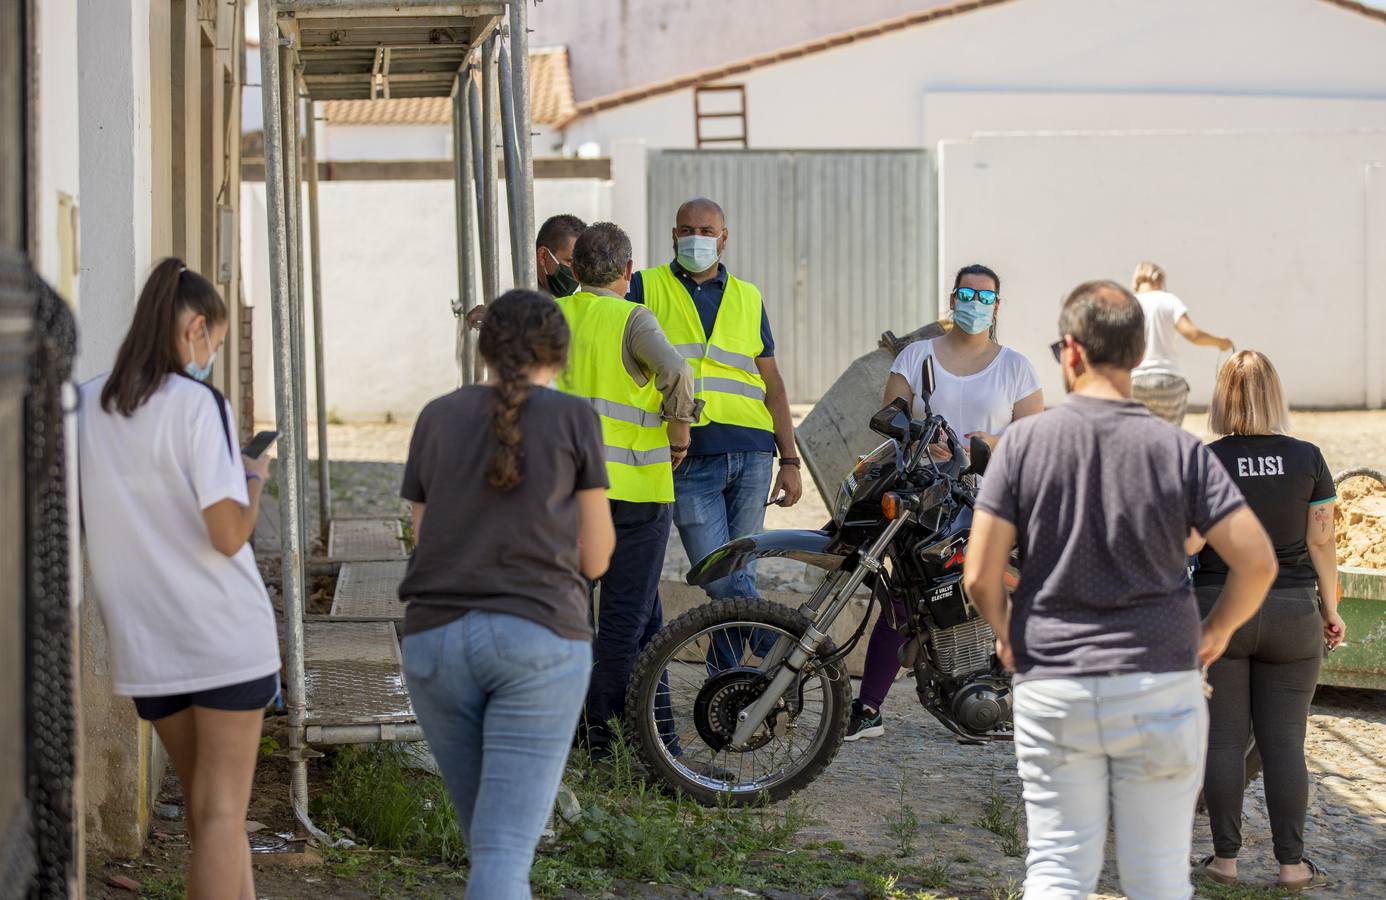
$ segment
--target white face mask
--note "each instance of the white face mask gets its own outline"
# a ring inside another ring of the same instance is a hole
[[[678,238],[676,246],[676,258],[680,266],[690,273],[700,273],[708,270],[718,263],[720,256],[717,248],[718,238],[704,235],[691,235]]]

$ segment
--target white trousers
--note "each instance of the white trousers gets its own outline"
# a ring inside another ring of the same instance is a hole
[[[1192,896],[1189,867],[1195,801],[1202,782],[1209,718],[1198,671],[1169,673],[1023,680],[1015,689],[1015,746],[1028,820],[1026,900],[1085,898],[1096,888],[1102,867],[1109,815],[1115,823],[1117,857],[1122,891],[1132,900],[1186,900]]]

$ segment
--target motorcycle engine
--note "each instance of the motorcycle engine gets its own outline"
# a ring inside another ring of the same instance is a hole
[[[975,617],[949,628],[931,628],[930,637],[941,672],[953,685],[942,698],[956,724],[971,734],[985,736],[1012,722],[1012,696],[1008,680],[994,675],[991,665],[996,636],[983,618]]]

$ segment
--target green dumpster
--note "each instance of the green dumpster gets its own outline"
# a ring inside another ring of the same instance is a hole
[[[1346,642],[1337,649],[1325,655],[1319,679],[1319,684],[1346,687],[1386,690],[1386,570],[1340,566],[1337,572],[1341,594],[1339,610],[1347,629]]]

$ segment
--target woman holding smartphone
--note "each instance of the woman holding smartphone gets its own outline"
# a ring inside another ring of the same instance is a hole
[[[480,330],[479,350],[495,378],[489,383],[464,387],[429,403],[418,417],[405,469],[401,496],[412,503],[416,547],[398,594],[407,602],[403,632],[404,671],[415,710],[455,806],[471,860],[467,896],[476,900],[529,900],[533,853],[553,804],[588,687],[592,662],[587,583],[605,573],[615,544],[600,424],[589,400],[549,389],[566,361],[571,333],[555,300],[534,291],[511,290],[490,304]]]
[[[267,458],[244,459],[238,451],[228,404],[206,381],[227,331],[227,308],[212,283],[173,258],[157,265],[145,285],[111,372],[83,385],[78,419],[82,518],[94,587],[107,632],[115,693],[132,698],[139,716],[151,722],[171,759],[183,789],[192,854],[187,881],[188,898],[254,899],[255,891],[244,822],[259,745],[263,712],[278,690],[280,662],[274,613],[250,546],[268,465]]]

